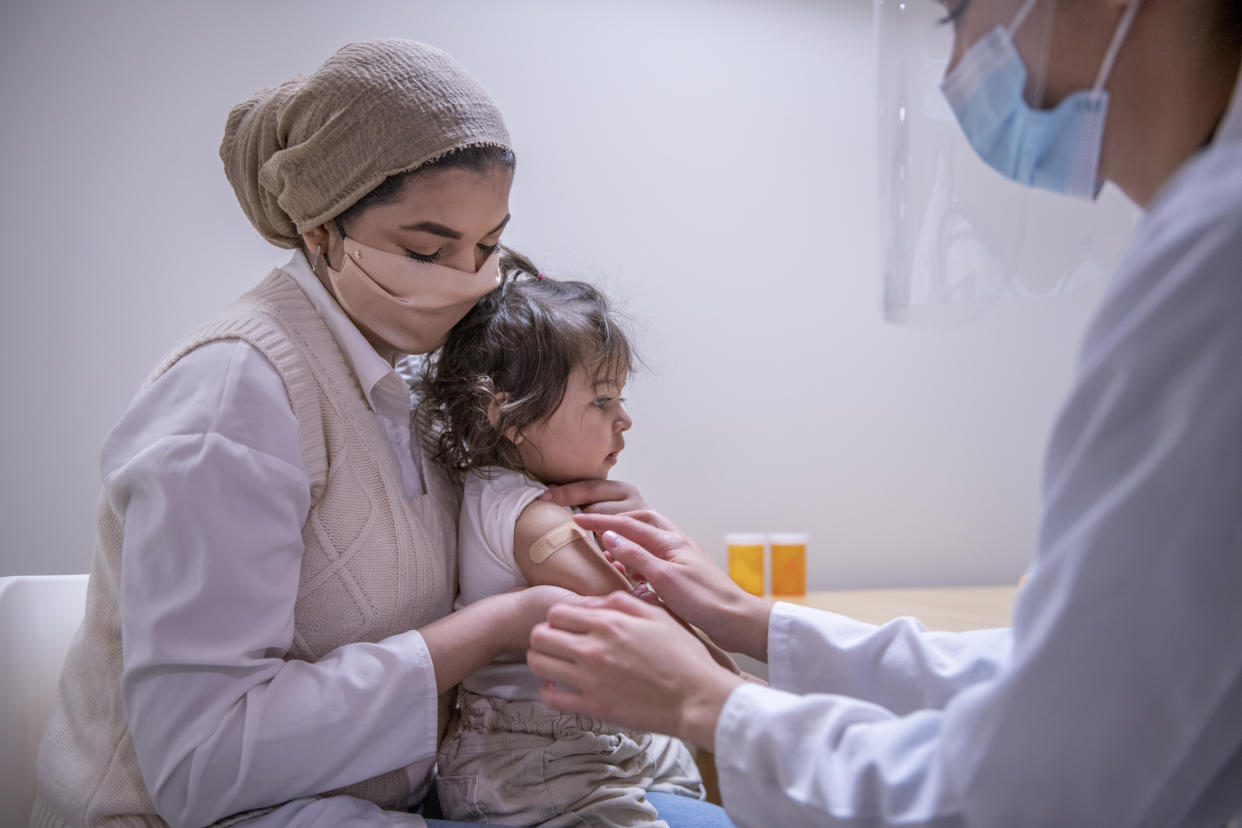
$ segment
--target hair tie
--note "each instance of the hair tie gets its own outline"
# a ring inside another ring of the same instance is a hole
[[[545,277],[543,273],[541,272],[537,272],[535,276],[537,280],[543,280]]]

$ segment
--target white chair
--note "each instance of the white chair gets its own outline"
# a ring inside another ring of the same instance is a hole
[[[0,826],[23,826],[27,824],[33,797],[35,759],[53,694],[69,645],[83,617],[88,575],[0,577],[0,664],[4,665],[0,672]]]

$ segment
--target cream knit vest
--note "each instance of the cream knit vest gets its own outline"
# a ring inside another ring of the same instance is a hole
[[[399,468],[386,435],[330,331],[292,278],[278,269],[221,316],[184,339],[154,373],[151,382],[194,348],[221,339],[242,339],[263,353],[281,375],[301,428],[302,451],[311,489],[311,508],[301,534],[305,548],[295,609],[293,646],[284,658],[313,661],[342,644],[374,641],[421,626],[449,614],[456,589],[456,519],[460,495],[430,463],[423,463],[428,495],[409,500],[404,496]],[[121,648],[118,596],[124,523],[103,498],[100,505],[98,542],[88,589],[86,615],[68,654],[38,759],[34,826],[161,826],[140,775],[134,748],[122,711],[120,694]],[[402,808],[425,792],[433,757],[340,790],[390,808]],[[447,695],[441,699],[441,731],[445,722]]]

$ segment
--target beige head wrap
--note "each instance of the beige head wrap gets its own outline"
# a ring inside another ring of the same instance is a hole
[[[309,77],[298,76],[276,88],[263,90],[230,111],[220,151],[226,174],[248,218],[265,238],[280,247],[293,248],[302,244],[300,234],[337,216],[393,174],[412,170],[453,150],[473,145],[511,146],[501,114],[479,83],[447,54],[426,44],[401,40],[377,40],[346,45]]]

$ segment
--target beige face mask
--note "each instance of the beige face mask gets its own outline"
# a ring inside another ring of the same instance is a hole
[[[499,268],[499,251],[492,254],[474,274],[375,249],[346,237],[343,241],[345,259],[340,272],[327,266],[330,284],[337,300],[348,315],[394,350],[405,354],[423,354],[433,351],[445,341],[450,330],[473,306],[478,299],[498,287],[502,280]]]

